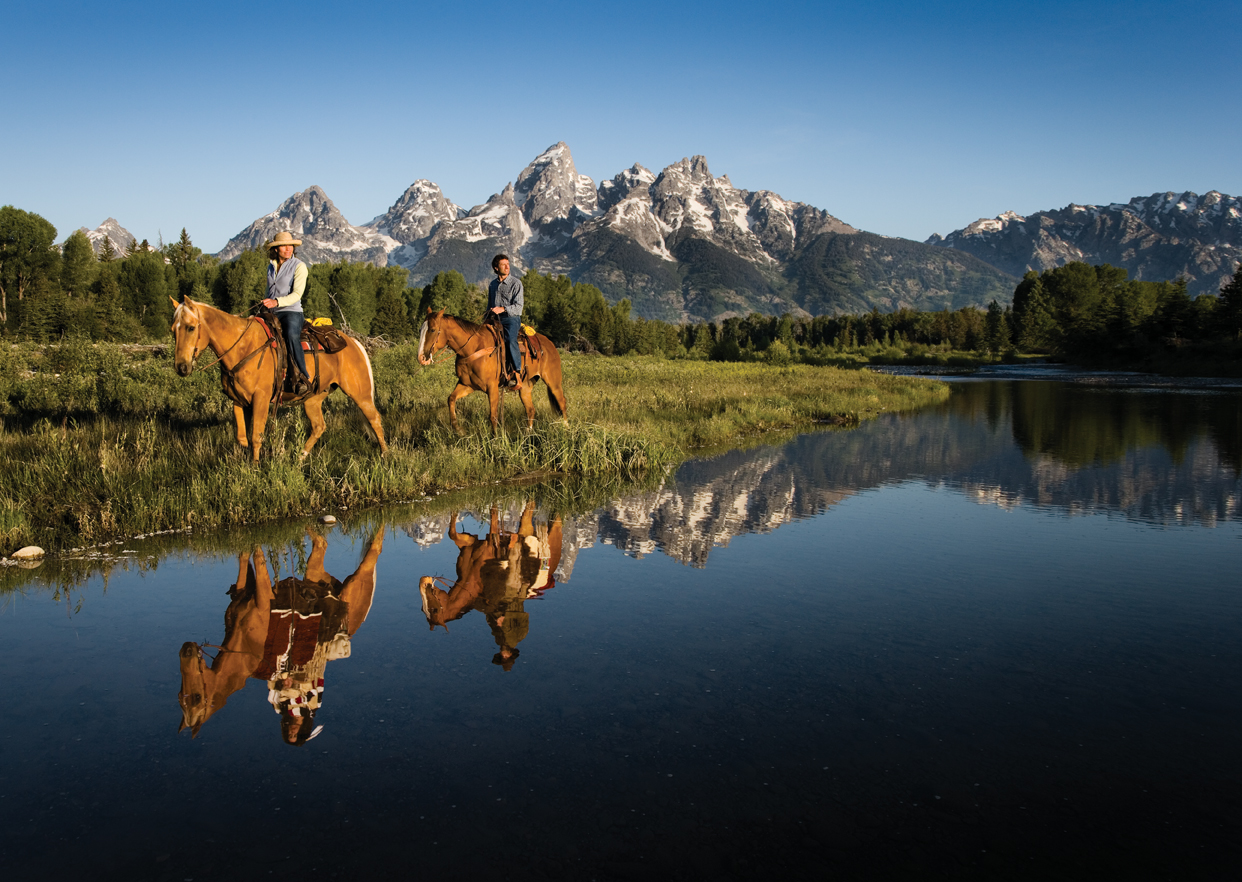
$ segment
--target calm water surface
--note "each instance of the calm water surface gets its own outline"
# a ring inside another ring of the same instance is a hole
[[[1064,382],[959,382],[948,405],[685,465],[659,489],[624,497],[588,514],[552,511],[539,488],[465,512],[424,508],[345,516],[321,541],[296,524],[247,535],[137,540],[111,548],[117,562],[50,561],[38,570],[1,574],[0,850],[6,879],[230,880],[287,876],[456,879],[1052,878],[1225,879],[1242,867],[1242,591],[1242,422],[1239,392],[1117,390]]]

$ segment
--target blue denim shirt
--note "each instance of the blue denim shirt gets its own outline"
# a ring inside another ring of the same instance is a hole
[[[490,283],[488,291],[488,311],[497,306],[502,306],[507,314],[517,318],[521,317],[524,305],[524,289],[520,280],[512,273],[502,281],[498,277]]]

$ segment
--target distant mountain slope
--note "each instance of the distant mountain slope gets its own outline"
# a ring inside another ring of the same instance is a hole
[[[969,254],[940,250],[909,240],[884,237],[869,233],[846,235],[825,232],[811,241],[800,251],[791,268],[791,276],[797,287],[800,306],[815,315],[865,312],[876,306],[883,312],[905,307],[921,310],[958,309],[967,306],[982,306],[994,299],[1002,303],[1010,302],[1018,279]]]
[[[1127,269],[1131,278],[1157,281],[1186,277],[1191,295],[1216,292],[1231,277],[1242,257],[1242,199],[1212,191],[1200,196],[1190,191],[1180,194],[1165,192],[1105,206],[1071,204],[1061,209],[1042,211],[1024,217],[1008,211],[992,219],[981,219],[946,236],[933,235],[927,243],[969,253],[1017,277],[1029,270],[1041,271],[1078,260],[1094,264],[1107,263]]]

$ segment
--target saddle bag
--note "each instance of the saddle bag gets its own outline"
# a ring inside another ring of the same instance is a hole
[[[310,350],[317,349],[330,354],[343,350],[347,344],[345,335],[334,328],[319,326],[308,323],[303,326],[302,339],[305,348]]]

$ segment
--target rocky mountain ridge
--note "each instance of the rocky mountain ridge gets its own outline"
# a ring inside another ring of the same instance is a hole
[[[714,177],[703,156],[687,157],[656,174],[638,164],[599,184],[576,170],[569,147],[560,141],[536,157],[509,184],[482,204],[465,210],[448,200],[437,185],[425,179],[416,180],[386,212],[363,226],[351,226],[318,186],[303,190],[232,238],[218,256],[227,260],[288,228],[303,240],[301,252],[311,262],[346,260],[407,267],[412,285],[424,284],[443,270],[458,270],[472,283],[491,279],[490,258],[499,251],[510,255],[517,271],[561,273],[599,287],[611,302],[629,296],[638,315],[675,321],[713,319],[756,311],[770,314],[839,312],[876,307],[955,308],[1010,297],[1016,280],[968,256],[868,233],[866,248],[826,247],[826,239],[859,235],[859,231],[825,211],[769,192],[738,189],[725,176]],[[893,247],[903,252],[902,260],[893,260]]]
[[[1124,267],[1134,279],[1160,281],[1186,277],[1190,295],[1215,294],[1232,275],[1242,257],[1242,198],[1211,191],[1201,196],[1189,191],[1178,194],[1167,191],[1104,206],[1071,204],[1063,208],[1037,212],[1024,217],[1010,210],[994,218],[983,218],[946,236],[932,235],[926,243],[969,253],[1012,275],[1019,276],[1030,270],[1041,271],[1075,261]]]
[[[114,251],[119,256],[125,254],[130,245],[136,241],[136,237],[126,229],[114,218],[109,217],[94,230],[90,230],[84,227],[80,228],[90,241],[96,255],[103,254],[105,240],[110,240]]]

